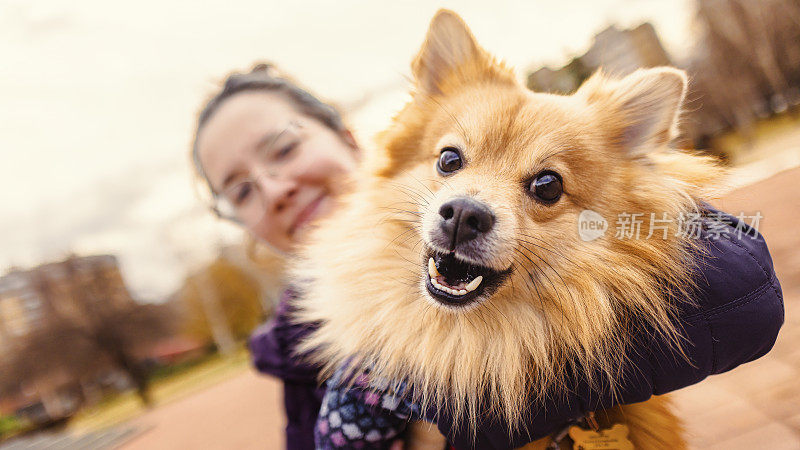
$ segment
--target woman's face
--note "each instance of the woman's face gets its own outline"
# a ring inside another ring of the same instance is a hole
[[[342,192],[342,177],[356,167],[358,151],[350,134],[335,132],[317,120],[298,112],[281,94],[253,91],[236,94],[223,102],[201,129],[197,139],[198,158],[213,190],[232,206],[239,221],[244,224],[253,235],[284,252],[289,252],[312,221],[330,211],[333,198]]]

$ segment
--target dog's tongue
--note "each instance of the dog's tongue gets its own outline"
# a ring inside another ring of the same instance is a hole
[[[446,277],[442,275],[439,275],[436,279],[437,282],[445,286],[456,290],[460,290],[464,289],[467,285],[467,283],[463,281],[460,281],[456,284],[452,284],[451,282],[447,281]]]

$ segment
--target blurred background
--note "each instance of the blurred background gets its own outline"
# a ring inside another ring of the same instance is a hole
[[[795,0],[660,0],[506,1],[382,2],[349,0],[288,2],[237,0],[221,2],[0,0],[0,333],[0,448],[282,448],[283,417],[279,382],[253,373],[244,344],[248,334],[271,315],[283,283],[280,257],[251,244],[237,228],[215,218],[198,198],[188,156],[198,111],[226,74],[268,60],[324,99],[338,106],[364,147],[407,99],[409,66],[435,10],[445,6],[461,14],[485,48],[506,59],[533,90],[570,93],[599,66],[620,75],[645,66],[672,65],[686,69],[692,78],[680,145],[716,155],[735,169],[734,186],[717,204],[728,212],[763,215],[760,229],[767,238],[784,291],[787,320],[774,350],[762,359],[678,393],[678,398],[694,448],[800,448],[800,316],[793,307],[800,302],[800,239],[795,227],[800,215],[800,2]]]

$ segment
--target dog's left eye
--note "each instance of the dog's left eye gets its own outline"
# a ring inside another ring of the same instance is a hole
[[[563,184],[561,176],[556,172],[549,170],[545,170],[536,175],[530,183],[528,188],[531,195],[542,203],[549,204],[555,203],[560,197],[563,192]]]
[[[456,171],[462,168],[462,159],[458,149],[451,147],[444,147],[441,151],[437,164],[438,171],[443,174],[448,174]]]

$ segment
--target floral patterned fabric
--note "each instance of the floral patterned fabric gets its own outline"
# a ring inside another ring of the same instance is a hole
[[[315,429],[315,441],[317,449],[339,449],[343,448],[364,449],[389,449],[392,443],[401,438],[409,422],[420,416],[418,408],[404,396],[405,387],[401,385],[398,390],[378,390],[371,388],[366,374],[358,375],[350,386],[344,379],[344,369],[340,369],[328,382],[326,393],[324,397]]]

